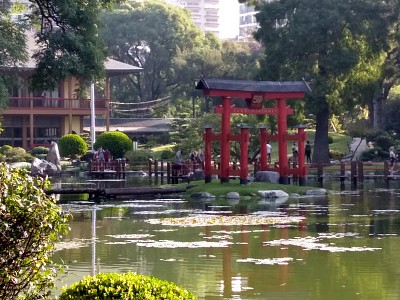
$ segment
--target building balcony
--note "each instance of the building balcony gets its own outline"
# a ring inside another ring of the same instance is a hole
[[[90,99],[64,98],[31,97],[10,97],[7,109],[1,113],[4,115],[18,115],[25,114],[46,115],[83,115],[81,116],[90,115],[91,111],[90,106]],[[95,99],[95,113],[99,115],[105,114],[107,112],[110,100],[108,99]]]

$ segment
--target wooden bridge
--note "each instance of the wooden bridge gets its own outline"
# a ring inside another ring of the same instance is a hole
[[[186,188],[170,188],[148,187],[119,188],[110,188],[102,189],[96,188],[85,187],[81,188],[59,189],[46,190],[46,195],[59,194],[59,195],[66,194],[71,194],[69,195],[78,194],[88,194],[90,200],[98,201],[99,202],[103,199],[109,199],[124,196],[130,196],[134,197],[141,196],[154,196],[161,195],[182,193],[186,191]]]

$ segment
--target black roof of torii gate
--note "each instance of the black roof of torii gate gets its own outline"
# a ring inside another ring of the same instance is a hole
[[[196,84],[196,89],[202,89],[206,95],[215,96],[222,96],[244,98],[251,98],[253,94],[263,94],[265,98],[274,98],[278,97],[291,98],[296,98],[303,97],[305,93],[311,91],[309,85],[304,81],[286,81],[282,82],[278,81],[258,81],[238,80],[208,79],[203,78]]]

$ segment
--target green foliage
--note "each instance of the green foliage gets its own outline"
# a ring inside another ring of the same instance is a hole
[[[316,133],[314,160],[328,162],[329,158],[328,131],[331,112],[339,115],[357,104],[361,90],[365,89],[366,82],[373,79],[373,75],[366,80],[359,76],[348,85],[345,84],[354,76],[353,71],[357,68],[368,74],[362,65],[376,65],[376,59],[387,46],[391,20],[388,16],[390,8],[388,3],[365,0],[354,1],[342,0],[321,2],[316,0],[304,1],[289,0],[285,1],[257,1],[256,9],[260,12],[255,16],[260,26],[255,35],[256,39],[264,45],[265,53],[261,66],[262,71],[260,77],[270,80],[300,80],[304,78],[310,81],[312,92],[307,93],[305,104],[306,115],[313,113],[316,117]],[[351,85],[351,89],[345,88]]]
[[[124,156],[128,161],[131,166],[143,165],[147,165],[148,163],[149,158],[152,158],[152,156],[149,151],[143,150],[128,150],[124,155]]]
[[[366,137],[370,136],[373,131],[371,128],[370,123],[368,120],[364,119],[358,119],[360,120],[356,120],[353,122],[346,124],[346,128],[347,134],[351,136],[352,137]]]
[[[117,106],[113,112],[120,116],[135,115],[148,115],[162,117],[171,116],[175,117],[182,112],[195,117],[208,109],[200,92],[194,89],[194,84],[202,76],[209,78],[254,79],[261,51],[260,45],[255,42],[250,43],[227,41],[222,42],[214,35],[210,33],[204,34],[194,23],[187,10],[176,6],[159,1],[131,1],[119,9],[104,14],[102,19],[106,26],[101,33],[113,57],[123,62],[143,68],[143,72],[132,74],[129,79],[125,77],[113,78],[112,82],[117,88],[113,89],[111,97],[125,103],[129,101],[130,105]],[[156,99],[161,100],[145,104],[144,102]]]
[[[390,101],[387,101],[384,112],[383,117],[383,128],[387,131],[391,131],[400,134],[400,120],[399,116],[400,106],[400,98],[395,99]]]
[[[328,135],[328,143],[331,144],[335,141],[334,140],[332,136]]]
[[[40,30],[37,34],[37,42],[40,47],[39,51],[34,55],[38,62],[32,80],[33,88],[39,90],[53,90],[58,84],[60,80],[70,76],[75,76],[81,80],[81,84],[88,83],[92,80],[97,80],[103,77],[104,73],[104,64],[107,54],[103,41],[98,35],[101,24],[99,17],[103,7],[108,6],[112,3],[121,1],[107,0],[95,1],[73,0],[56,1],[38,0],[32,0],[33,4],[33,12],[31,16],[32,21],[40,26]]]
[[[124,133],[117,131],[112,132],[105,132],[101,134],[96,138],[96,143],[94,144],[95,150],[102,146],[104,150],[109,150],[111,155],[115,158],[123,158],[126,151],[133,149],[133,144],[129,137]]]
[[[170,127],[170,141],[173,143],[179,143],[186,139],[186,137],[191,136],[189,125],[191,123],[192,119],[186,114],[181,114],[171,122]]]
[[[171,149],[166,149],[168,150],[163,150],[160,155],[160,158],[163,160],[169,160],[173,159],[175,154],[173,150]]]
[[[143,72],[132,74],[128,80],[123,77],[112,80],[120,86],[114,92],[118,95],[112,95],[112,99],[132,99],[132,95],[138,95],[132,102],[143,102],[170,96],[171,91],[190,81],[191,85],[191,92],[193,92],[193,76],[178,80],[174,66],[174,58],[186,49],[190,51],[198,47],[202,47],[206,42],[204,35],[201,31],[193,22],[188,11],[180,7],[159,1],[131,1],[119,9],[104,14],[102,19],[106,26],[102,30],[101,34],[114,58],[120,61],[143,68]],[[161,112],[166,112],[165,106],[161,106]],[[143,108],[139,112],[144,113]],[[147,113],[152,112],[151,108]]]
[[[383,149],[388,152],[389,147],[395,145],[396,141],[394,137],[391,136],[389,132],[380,130],[378,131],[371,131],[366,137],[367,142],[371,142],[381,149]]]
[[[39,146],[34,148],[29,152],[34,156],[35,156],[39,154],[47,154],[49,150],[49,148],[41,146]]]
[[[13,66],[17,64],[17,62],[22,62],[26,61],[27,53],[25,47],[25,43],[24,30],[21,25],[11,21],[9,17],[11,6],[6,3],[9,1],[2,1],[0,7],[0,66]],[[7,79],[5,75],[1,75],[0,78],[0,110],[5,108],[7,104],[9,94],[7,84]]]
[[[54,280],[57,272],[54,264],[50,258],[53,249],[60,236],[67,232],[67,220],[56,203],[54,197],[46,195],[44,191],[50,187],[50,182],[46,179],[29,176],[27,171],[18,168],[11,170],[4,164],[0,164],[0,288],[0,299],[15,299],[19,296],[26,295],[30,299],[44,299],[48,292],[49,288],[53,287]]]
[[[3,145],[5,146],[1,146],[0,149],[0,153],[2,154],[6,154],[6,153],[11,151],[13,148],[12,146],[8,145]]]
[[[86,153],[87,151],[87,145],[86,143],[81,136],[74,134],[67,134],[59,139],[58,142],[59,149],[60,153],[60,156],[65,157],[76,158],[74,157],[80,156]]]
[[[377,147],[388,150],[393,144],[394,146],[394,140],[389,136],[381,135],[383,136],[380,136],[376,137],[374,141]]]
[[[367,142],[374,142],[377,137],[382,136],[390,137],[390,135],[387,131],[379,130],[377,131],[370,131],[366,137]]]
[[[330,159],[340,159],[344,157],[345,155],[344,153],[339,151],[333,150],[329,150],[329,155]]]
[[[383,149],[379,147],[375,147],[371,149],[368,149],[362,152],[359,158],[359,160],[364,161],[383,161],[388,159],[389,157],[389,152],[387,151],[381,150]]]
[[[152,277],[135,274],[136,273],[130,273],[119,274],[113,273],[105,274],[105,273],[94,276],[87,276],[79,282],[73,284],[67,289],[63,291],[59,298],[60,300],[64,300],[104,299],[144,300],[194,300],[198,298],[183,288],[173,283]]]
[[[31,162],[33,158],[31,154],[26,152],[26,150],[20,147],[18,147],[12,148],[14,147],[7,145],[5,145],[0,148],[1,160],[1,161],[10,163],[17,162]]]

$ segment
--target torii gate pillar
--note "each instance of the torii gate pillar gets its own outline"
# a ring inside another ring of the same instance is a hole
[[[220,183],[229,182],[229,173],[230,151],[230,141],[229,137],[230,133],[230,113],[231,97],[222,97],[222,108],[223,110],[221,123],[220,146],[221,153],[220,154],[221,171],[220,176]]]
[[[280,173],[279,183],[284,184],[288,184],[288,174],[289,176],[287,153],[287,123],[286,103],[286,99],[282,98],[278,99],[277,98],[278,118],[277,116],[278,126],[278,136],[279,158],[279,175]]]

